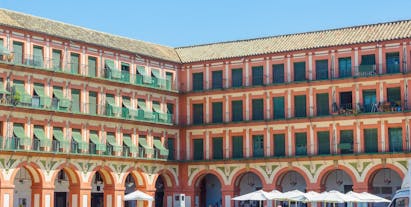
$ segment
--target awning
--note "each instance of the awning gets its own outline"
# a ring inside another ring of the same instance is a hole
[[[147,138],[139,138],[139,145],[141,145],[145,150],[145,154],[152,154],[153,152],[153,148],[152,148],[149,146],[148,145],[146,139]]]
[[[107,59],[105,61],[105,66],[110,69],[115,69],[115,65],[113,60]]]
[[[155,69],[152,69],[151,72],[152,73],[154,77],[159,78],[160,78],[160,74],[159,70]]]
[[[24,87],[24,85],[16,84],[14,84],[14,87],[15,91],[19,93],[20,95],[20,100],[18,100],[22,103],[32,104],[31,103],[31,97],[26,91]]]
[[[129,108],[133,108],[131,106],[131,101],[128,99],[124,99],[123,97],[122,102],[125,107],[131,109]]]
[[[68,143],[68,139],[67,141],[64,137],[63,131],[60,129],[54,128],[53,131],[53,136],[56,140],[60,142],[60,144],[66,144]]]
[[[36,138],[40,140],[40,146],[43,147],[49,147],[51,144],[51,140],[47,138],[47,136],[45,134],[44,129],[37,127],[35,127],[34,130],[34,134],[36,137]]]
[[[43,106],[51,106],[51,99],[47,96],[45,95],[44,86],[38,85],[34,85],[34,91],[38,94],[36,95],[40,96],[40,104]]]
[[[144,66],[137,66],[137,72],[141,75],[146,76],[146,71]]]
[[[14,135],[20,139],[20,145],[26,146],[30,145],[31,140],[30,137],[26,136],[25,132],[24,127],[23,125],[14,125],[13,127],[13,131]]]
[[[121,107],[120,107],[115,104],[115,100],[114,97],[108,96],[106,96],[106,100],[107,104],[111,107],[113,113],[116,114],[120,113],[121,111]]]
[[[151,196],[141,191],[137,190],[124,196],[124,200],[127,201],[135,200],[139,201],[137,200],[144,201],[154,201],[154,198]]]
[[[87,150],[88,148],[88,142],[87,144],[84,140],[83,142],[81,134],[79,131],[73,131],[72,133],[72,137],[74,140],[74,141],[78,143],[78,148],[82,150]]]
[[[134,145],[130,137],[130,136],[123,135],[123,140],[124,144],[128,146],[130,148],[130,152],[138,152],[138,148]]]
[[[141,99],[138,99],[138,107],[143,110],[146,110],[146,104],[145,100]]]
[[[59,105],[60,107],[69,108],[70,106],[70,100],[64,97],[62,90],[54,88],[53,89],[53,93],[55,97],[59,100]]]
[[[106,139],[107,142],[113,147],[113,151],[121,151],[122,149],[122,147],[116,143],[116,139],[114,134],[107,134]]]
[[[160,104],[153,102],[152,107],[155,112],[162,113],[161,109]]]
[[[160,155],[167,156],[168,156],[169,152],[169,150],[165,148],[162,144],[160,140],[154,139],[153,143],[154,147],[158,149],[160,151]]]
[[[103,151],[107,150],[106,149],[106,146],[99,141],[99,138],[97,134],[95,133],[90,133],[90,134],[89,138],[91,142],[93,142],[96,146],[96,150]]]
[[[12,53],[6,48],[4,46],[0,44],[0,55],[8,55]]]

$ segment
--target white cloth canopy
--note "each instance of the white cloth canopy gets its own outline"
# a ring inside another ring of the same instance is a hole
[[[303,199],[305,193],[302,192],[298,190],[294,190],[290,191],[282,193],[282,196],[278,199],[276,200],[283,201],[298,201]]]
[[[152,201],[155,199],[151,196],[141,191],[137,190],[124,196],[124,200],[126,201],[133,200]]]
[[[260,201],[269,200],[268,197],[268,193],[262,190],[257,190],[259,191],[256,191],[246,194],[232,198],[232,200],[243,201],[248,201],[246,200],[255,201]]]
[[[389,202],[391,201],[384,198],[371,194],[367,192],[358,193],[356,192],[351,191],[346,194],[348,195],[355,198],[359,199],[358,203],[359,202],[376,203]]]
[[[334,190],[330,191],[328,191],[321,193],[317,195],[312,196],[310,202],[319,202],[336,203],[355,202],[359,202],[359,199],[357,199],[353,197],[342,193]]]
[[[278,200],[283,198],[283,193],[277,190],[273,190],[273,191],[267,193],[267,196],[269,200]]]

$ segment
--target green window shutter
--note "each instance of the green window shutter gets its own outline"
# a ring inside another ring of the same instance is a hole
[[[375,65],[375,54],[372,54],[368,55],[362,55],[361,58],[361,65]]]
[[[340,78],[347,77],[351,77],[352,75],[351,69],[352,71],[351,58],[349,57],[345,57],[347,58],[339,58],[339,66],[338,64],[339,70],[339,76]]]
[[[340,133],[340,142],[339,146],[341,154],[348,154],[353,153],[353,130],[341,130]]]
[[[233,122],[238,121],[242,121],[243,119],[243,105],[241,100],[237,100],[239,101],[232,101],[232,120]]]
[[[169,152],[168,156],[168,160],[172,160],[176,159],[174,157],[174,139],[170,138],[167,139],[167,144]]]
[[[252,102],[252,120],[263,120],[264,118],[264,108],[263,99],[253,99]]]
[[[274,97],[273,99],[274,111],[273,109],[274,114],[274,116],[273,114],[274,119],[284,119],[285,117],[284,97]]]
[[[44,89],[44,84],[34,83],[34,92],[38,95],[40,102],[41,103],[39,103],[41,107],[50,107],[52,103],[52,99],[48,96],[46,95]]]
[[[306,117],[306,96],[304,95],[296,95],[298,96],[294,96],[294,105],[295,117]]]
[[[70,56],[70,72],[73,74],[79,74],[79,54],[73,53],[71,53]]]
[[[95,92],[90,91],[89,94],[89,113],[93,115],[97,114],[97,93]]]
[[[129,148],[130,152],[135,153],[139,152],[138,151],[138,148],[133,142],[130,135],[128,134],[123,134],[123,144],[127,147]]]
[[[203,160],[203,149],[204,151],[203,146],[203,139],[193,139],[193,143],[194,147],[193,152],[193,159],[196,160]]]
[[[387,73],[396,73],[400,72],[400,60],[398,51],[393,53],[386,53],[386,67]]]
[[[243,72],[241,68],[237,69],[232,69],[232,87],[241,87],[243,85],[242,82],[243,76],[242,74]]]
[[[330,154],[330,132],[328,131],[321,131],[317,132],[318,153],[319,155],[323,155]]]
[[[202,124],[203,122],[203,104],[193,104],[193,124]]]
[[[43,126],[34,126],[34,131],[33,129],[34,135],[40,142],[39,141],[39,146],[41,147],[50,147],[51,145],[51,140],[47,137],[45,133],[44,128]]]
[[[316,94],[316,100],[317,106],[316,104],[317,110],[317,116],[329,115],[329,97],[328,93],[323,93],[319,94]]]
[[[91,77],[96,77],[97,59],[94,57],[88,57],[88,76]]]
[[[372,129],[364,129],[364,142],[365,152],[368,153],[374,153],[378,152],[378,132],[376,128]]]
[[[388,129],[389,137],[389,151],[392,152],[401,152],[403,151],[402,136],[402,128],[390,128]]]
[[[62,56],[61,55],[61,51],[59,50],[54,50],[53,48],[52,53],[52,68],[55,69],[61,70],[62,66],[61,65],[61,60]]]
[[[168,109],[167,113],[170,114],[174,114],[174,104],[171,103],[167,103],[167,111]]]
[[[275,64],[271,67],[273,67],[273,83],[284,83],[285,81],[284,68],[284,64]]]
[[[219,137],[218,138],[214,138],[212,139],[213,149],[212,148],[213,152],[213,159],[222,159],[223,157],[223,138]]]
[[[112,70],[115,69],[115,65],[114,60],[106,59],[105,59],[104,63],[105,61],[105,68]]]
[[[243,137],[241,136],[233,136],[232,139],[232,158],[242,158],[243,156]]]
[[[161,104],[157,101],[152,101],[152,107],[153,111],[158,113],[162,113],[160,105]]]
[[[71,94],[72,104],[71,111],[76,113],[80,112],[80,90],[74,89],[71,90]]]
[[[44,63],[43,65],[44,58],[43,53],[43,47],[39,46],[33,46],[33,66],[39,67],[43,67]]]
[[[23,43],[21,42],[13,42],[13,46],[14,58],[14,63],[21,64],[23,63]]]
[[[401,103],[401,92],[400,87],[395,87],[397,88],[387,88],[387,101],[391,103],[391,105],[399,105],[400,107]]]
[[[253,135],[253,157],[264,157],[264,136],[260,135]]]
[[[161,156],[167,156],[168,158],[169,150],[164,147],[160,139],[159,138],[155,138],[153,141],[153,143],[154,147],[158,150]]]
[[[28,137],[25,133],[24,125],[23,124],[19,124],[15,123],[13,125],[13,132],[14,136],[18,138],[19,140],[19,145],[22,146],[29,146],[31,145],[31,141],[30,137]]]
[[[263,78],[264,80],[264,73],[263,66],[259,66],[255,67],[252,67],[252,85],[254,86],[263,85],[264,81]]]
[[[166,88],[167,90],[171,90],[172,85],[173,81],[173,73],[167,72],[166,73]]]
[[[285,147],[286,149],[285,142],[285,134],[274,134],[274,155],[277,156],[285,156]]]
[[[212,111],[213,123],[222,123],[223,119],[223,106],[222,102],[213,102],[212,105]]]
[[[304,133],[295,133],[295,155],[307,155],[307,135],[304,131]]]
[[[377,112],[377,108],[375,107],[376,101],[376,90],[363,90],[363,106],[364,112]]]
[[[193,91],[199,91],[203,90],[203,73],[194,73],[192,74],[193,86]]]
[[[223,88],[223,77],[221,69],[220,71],[213,71],[212,74],[212,88],[215,89],[219,89]]]
[[[294,65],[294,81],[305,81],[306,79],[306,75],[305,62],[295,62]]]
[[[324,80],[328,79],[328,60],[316,60],[316,80]]]
[[[3,78],[0,78],[0,94],[10,94],[10,92],[6,90],[4,83],[4,82]]]

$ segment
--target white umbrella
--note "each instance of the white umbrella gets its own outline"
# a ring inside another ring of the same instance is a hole
[[[267,196],[269,200],[278,200],[283,198],[283,193],[277,190],[272,190],[272,191],[267,193]]]
[[[299,201],[304,202],[311,202],[315,197],[320,195],[320,193],[313,191],[309,191],[305,193],[304,194],[300,199]]]
[[[357,197],[361,199],[362,201],[360,202],[377,203],[382,203],[384,202],[389,203],[390,201],[390,200],[383,198],[367,192],[358,193],[351,191],[347,193],[353,197]]]
[[[298,201],[304,198],[304,193],[298,190],[291,190],[293,191],[289,191],[284,193],[283,192],[280,198],[277,200],[288,201]]]
[[[259,191],[256,191],[246,194],[232,198],[232,200],[243,201],[248,201],[246,200],[255,201],[261,201],[268,200],[268,193],[262,190],[257,190]]]
[[[342,193],[334,190],[326,192],[325,192],[313,196],[312,195],[311,202],[319,202],[336,203],[355,202],[359,202],[359,199],[357,199],[353,197]]]
[[[137,190],[124,196],[124,200],[126,201],[133,200],[152,201],[155,199],[151,196],[141,191]]]

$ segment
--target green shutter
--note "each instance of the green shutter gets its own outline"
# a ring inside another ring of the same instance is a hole
[[[40,147],[50,147],[51,145],[51,140],[47,137],[45,133],[44,128],[43,126],[35,126],[33,132],[35,136],[39,141],[40,139]]]
[[[328,79],[328,60],[316,60],[316,80],[323,80]]]
[[[168,156],[168,160],[172,160],[176,159],[174,157],[174,139],[168,138],[167,140],[167,144],[169,152]]]
[[[168,109],[167,113],[170,114],[174,114],[174,104],[171,103],[167,103],[167,111]]]
[[[319,155],[323,155],[330,154],[330,135],[329,131],[321,131],[317,132],[317,137],[318,149],[318,153]]]
[[[400,72],[400,63],[399,52],[396,52],[392,53],[386,53],[386,67],[387,73],[396,73]]]
[[[73,53],[71,53],[70,58],[70,70],[71,68],[70,72],[73,74],[79,74],[79,54]]]
[[[193,104],[193,124],[202,124],[203,122],[203,104]]]
[[[13,46],[14,58],[14,63],[21,64],[23,63],[23,43],[19,42],[13,42]]]
[[[199,91],[203,90],[203,73],[194,73],[192,74],[193,86],[193,91]]]
[[[166,88],[167,90],[171,90],[172,85],[173,81],[173,73],[167,72],[166,73]]]
[[[232,139],[232,158],[242,158],[243,156],[243,137],[241,136],[233,136]]]
[[[361,58],[361,65],[375,65],[375,54],[372,54],[368,55],[362,55]]]
[[[139,140],[139,144],[144,150],[146,155],[148,154],[152,154],[153,152],[153,148],[150,146],[148,144],[145,136],[140,136],[138,140]]]
[[[306,117],[306,96],[304,95],[297,95],[299,96],[294,96],[294,105],[295,117]]]
[[[273,109],[274,114],[274,116],[273,114],[274,119],[284,119],[285,117],[284,97],[274,97],[273,99],[274,111]]]
[[[204,155],[203,156],[204,151],[203,146],[203,139],[193,139],[193,143],[194,147],[193,152],[193,159],[196,160],[202,160]]]
[[[132,136],[124,134],[123,137],[123,142],[130,150],[130,152],[135,153],[139,152],[138,151],[138,149],[136,145],[132,142],[131,137]]]
[[[232,87],[241,87],[243,85],[242,82],[242,77],[243,79],[242,74],[243,72],[241,68],[237,69],[232,69]]]
[[[159,139],[154,139],[153,142],[154,147],[158,149],[160,151],[160,155],[164,156],[168,156],[169,152],[169,150],[165,148]]]
[[[223,157],[223,138],[219,137],[218,138],[214,138],[212,139],[213,149],[212,148],[213,152],[213,159],[222,159]]]
[[[294,65],[294,81],[305,81],[306,79],[306,75],[305,62],[295,62]]]
[[[79,149],[82,150],[88,150],[89,146],[89,144],[87,142],[83,141],[82,137],[81,132],[80,130],[72,130],[72,137],[75,142],[77,142],[78,146]]]
[[[91,77],[96,77],[96,71],[97,65],[96,67],[97,61],[95,57],[88,57],[88,76]]]
[[[106,145],[102,143],[101,142],[99,138],[98,133],[94,131],[90,131],[89,138],[90,141],[96,145],[96,150],[98,150],[104,152],[106,151]]]
[[[341,154],[348,154],[353,153],[353,130],[341,130],[340,133],[340,142],[339,146]]]
[[[116,141],[116,138],[114,133],[107,133],[106,138],[106,142],[110,145],[112,146],[113,150],[113,151],[118,152],[122,151],[122,146],[118,145]]]
[[[258,66],[256,67],[252,67],[252,85],[255,86],[259,85],[263,85],[264,81],[263,79],[264,77],[264,73],[263,66]]]
[[[316,94],[317,106],[316,104],[317,110],[317,116],[329,115],[329,97],[328,93],[322,93],[320,94]]]
[[[284,64],[275,64],[271,67],[273,67],[273,83],[283,83],[285,82],[284,69]]]
[[[10,92],[6,90],[6,88],[4,86],[3,78],[0,78],[0,94],[10,94]]]
[[[59,50],[54,50],[53,48],[52,53],[52,68],[56,70],[61,70],[62,66],[61,65],[61,51]]]
[[[25,89],[25,85],[23,81],[13,80],[13,84],[14,90],[15,93],[20,95],[20,98],[19,103],[28,104],[32,104],[32,97],[27,93]]]
[[[31,141],[30,137],[28,137],[25,133],[24,125],[22,124],[13,124],[13,133],[18,139],[19,137],[19,145],[24,146],[29,146],[31,145]]]
[[[368,153],[374,153],[378,152],[378,132],[376,128],[372,129],[364,129],[364,142],[365,152]]]
[[[295,155],[307,155],[307,135],[304,131],[304,133],[295,133]]]
[[[212,105],[212,115],[213,123],[222,123],[223,119],[223,109],[222,111],[223,106],[222,102],[213,102]]]
[[[285,147],[286,149],[285,142],[285,134],[274,134],[274,155],[277,156],[285,156]]]
[[[264,106],[263,99],[253,99],[252,102],[252,120],[263,120],[264,118]]]
[[[213,71],[212,74],[212,88],[215,89],[219,89],[223,88],[223,84],[222,71],[220,70],[218,71]]]
[[[349,57],[345,57],[347,58],[339,58],[339,66],[338,64],[339,70],[339,76],[340,78],[347,77],[351,77],[352,75],[351,70],[351,58]]]
[[[363,106],[364,112],[377,112],[377,111],[376,102],[377,104],[376,97],[376,90],[363,90]]]
[[[253,135],[253,157],[264,157],[264,137],[261,135]]]
[[[72,89],[71,92],[71,98],[72,104],[71,111],[76,113],[80,112],[80,90],[74,89]]]
[[[387,101],[391,103],[391,105],[401,105],[401,92],[400,87],[395,87],[397,88],[387,88]]]
[[[43,47],[37,46],[33,46],[33,66],[39,67],[43,67],[44,64],[43,63],[44,59],[43,54]]]
[[[34,92],[39,96],[40,100],[40,106],[43,107],[50,107],[52,101],[50,97],[45,95],[44,86],[43,84],[35,83],[34,84]]]
[[[89,91],[89,113],[93,115],[97,114],[97,93],[95,92]]]
[[[237,100],[239,101],[232,101],[232,120],[233,122],[238,121],[242,121],[243,119],[243,105],[241,100]]]
[[[56,98],[57,98],[59,102],[58,101],[59,109],[66,109],[70,108],[71,102],[69,99],[65,98],[63,94],[63,90],[62,87],[54,86],[53,87],[53,93],[55,97]]]
[[[403,151],[402,136],[402,128],[390,128],[388,129],[389,137],[389,151],[392,152],[401,152]]]

